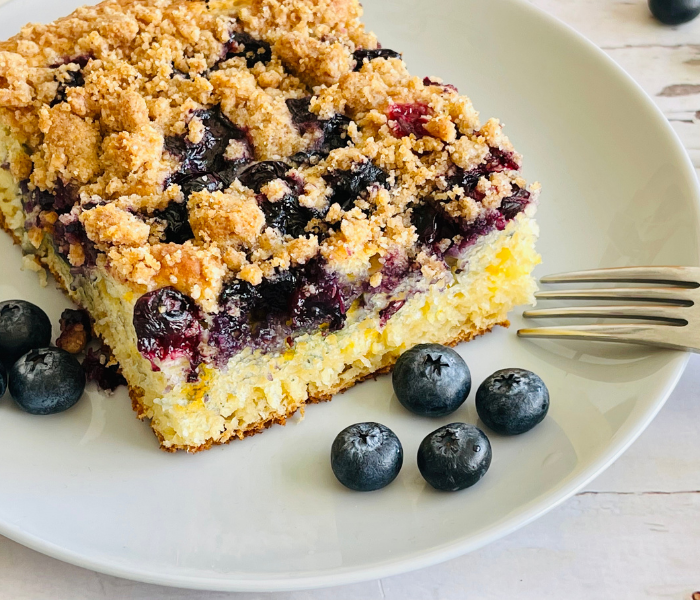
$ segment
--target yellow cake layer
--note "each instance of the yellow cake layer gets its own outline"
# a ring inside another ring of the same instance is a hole
[[[72,277],[67,265],[45,240],[35,252],[54,274],[71,297],[91,313],[96,331],[110,347],[128,382],[134,406],[141,417],[148,418],[164,450],[185,449],[193,451],[258,431],[273,422],[281,422],[310,400],[325,399],[376,372],[389,368],[405,349],[422,342],[452,343],[469,339],[507,321],[507,313],[515,306],[532,302],[535,285],[530,273],[540,259],[534,248],[538,230],[532,217],[533,207],[508,224],[505,230],[485,236],[471,249],[467,268],[454,276],[451,285],[437,284],[412,298],[381,328],[378,315],[357,320],[349,313],[348,323],[342,330],[325,336],[320,332],[299,337],[292,348],[282,353],[242,352],[232,358],[223,371],[204,364],[198,382],[186,383],[187,365],[184,360],[167,362],[161,372],[153,372],[150,363],[138,352],[132,318],[137,295],[108,275],[104,267],[98,265],[91,277]],[[31,248],[23,228],[24,219],[16,185],[7,171],[0,171],[0,208],[5,224],[26,249]]]

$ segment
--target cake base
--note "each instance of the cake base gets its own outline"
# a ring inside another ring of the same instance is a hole
[[[190,384],[182,374],[187,367],[183,361],[175,361],[154,373],[149,362],[139,352],[132,322],[134,305],[140,294],[112,278],[103,263],[87,275],[73,276],[65,260],[56,254],[48,237],[33,251],[71,298],[93,316],[95,333],[110,347],[128,381],[132,404],[140,419],[148,419],[163,450],[195,452],[260,432],[274,423],[282,423],[307,403],[323,401],[363,380],[389,371],[400,354],[417,343],[438,343],[450,345],[473,339],[498,325],[507,325],[507,313],[516,305],[532,303],[535,285],[530,273],[540,259],[534,248],[538,230],[532,215],[534,207],[511,221],[503,231],[495,231],[477,241],[455,269],[450,284],[435,283],[426,290],[406,299],[404,306],[382,325],[378,315],[360,317],[350,309],[346,326],[334,333],[318,332],[301,336],[284,353],[245,349],[233,357],[222,371],[208,364],[201,365],[198,380]],[[0,209],[3,227],[26,249],[32,249],[24,231],[19,191],[7,181],[0,181]]]

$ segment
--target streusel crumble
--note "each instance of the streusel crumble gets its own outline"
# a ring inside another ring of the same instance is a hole
[[[382,47],[360,22],[361,8],[356,0],[109,0],[48,25],[30,24],[0,47],[0,205],[6,230],[48,266],[72,298],[89,310],[96,329],[118,359],[139,416],[148,418],[164,449],[196,450],[255,432],[294,413],[307,402],[322,399],[391,366],[402,350],[421,342],[457,343],[504,323],[512,306],[531,301],[537,230],[532,217],[538,185],[528,185],[519,173],[521,159],[494,118],[481,124],[469,99],[438,78],[410,76],[399,52]]]

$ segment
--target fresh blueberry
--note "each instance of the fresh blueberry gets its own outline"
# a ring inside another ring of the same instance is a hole
[[[47,346],[51,340],[51,323],[45,312],[37,306],[24,300],[9,300],[0,303],[0,358],[9,366],[31,349]]]
[[[0,362],[0,397],[2,397],[7,389],[8,375],[7,370],[3,363]]]
[[[450,348],[437,344],[419,344],[401,355],[397,361],[393,371],[392,380],[395,393],[403,406],[419,416],[441,417],[452,413],[464,403],[471,389],[471,375],[468,367],[460,355]]]
[[[516,435],[530,430],[545,418],[549,407],[549,393],[545,384],[540,377],[528,370],[512,368],[497,371],[487,378],[479,387],[476,394],[476,409],[481,420],[491,429],[497,433],[505,435]]]
[[[73,406],[82,396],[86,381],[84,371],[77,359],[69,353],[59,348],[49,347],[31,350],[23,356],[12,366],[9,376],[9,390],[17,405],[29,414],[46,415],[64,411]]]
[[[378,423],[369,422],[352,425],[340,432],[333,442],[331,453],[331,466],[336,477],[345,486],[356,491],[372,491],[385,487],[397,477],[403,462],[403,449],[397,436],[387,427]]]
[[[427,482],[436,489],[444,491],[458,491],[472,486],[482,478],[491,464],[492,454],[490,442],[484,433],[477,427],[463,423],[451,423],[436,430],[424,438],[419,447],[417,457],[418,468]]]
[[[649,0],[649,7],[651,12],[660,22],[670,25],[675,25],[688,22],[696,18],[700,13],[700,0]]]

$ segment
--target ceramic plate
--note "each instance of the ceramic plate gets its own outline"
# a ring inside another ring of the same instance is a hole
[[[687,362],[685,354],[624,346],[537,344],[516,339],[514,330],[523,324],[517,312],[512,325],[459,348],[478,383],[496,369],[517,365],[535,371],[547,382],[553,400],[548,418],[533,431],[513,439],[492,435],[493,463],[486,477],[474,488],[455,494],[436,493],[421,479],[414,457],[421,438],[440,425],[457,420],[477,423],[473,397],[452,417],[428,421],[407,414],[393,396],[389,377],[366,383],[326,404],[309,407],[305,417],[246,440],[195,455],[162,453],[147,425],[136,420],[125,391],[108,398],[92,390],[74,409],[57,416],[37,418],[21,413],[7,397],[0,405],[0,533],[37,550],[72,563],[114,575],[160,584],[218,590],[280,590],[335,585],[395,574],[457,556],[503,536],[554,507],[607,467],[644,429],[667,398]],[[694,172],[676,136],[648,97],[601,52],[557,21],[518,0],[365,0],[366,20],[386,47],[401,50],[413,74],[440,76],[470,95],[483,117],[500,116],[515,146],[525,155],[525,176],[543,183],[540,209],[542,274],[573,269],[640,264],[698,265],[698,190]],[[329,465],[329,449],[336,433],[353,422],[375,420],[392,428],[403,442],[406,458],[400,477],[385,490],[368,494],[351,493],[335,481]],[[20,253],[5,236],[0,238],[0,298],[26,298],[43,306],[56,322],[67,300],[52,286],[40,288],[33,273],[19,271]],[[14,0],[0,8],[0,37],[5,38],[31,19],[52,20],[78,5],[72,0]]]

